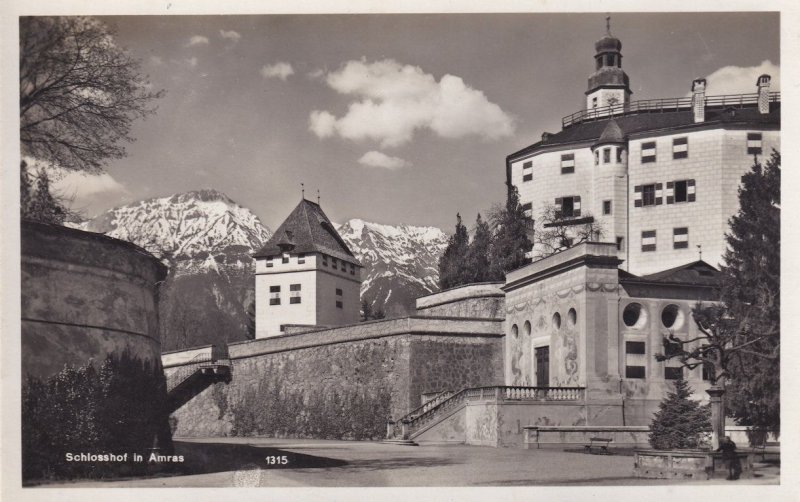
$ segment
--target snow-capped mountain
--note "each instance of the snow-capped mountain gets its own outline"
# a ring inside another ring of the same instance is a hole
[[[226,273],[238,268],[248,270],[252,265],[251,254],[259,249],[270,237],[271,233],[250,210],[237,204],[224,194],[211,188],[167,197],[148,199],[112,209],[81,225],[82,229],[106,234],[113,237],[135,243],[166,261],[177,263],[180,268],[179,273],[187,273],[207,269],[219,269],[221,264]]]
[[[414,312],[414,300],[418,297],[438,290],[438,262],[447,244],[448,236],[438,228],[403,225],[395,226],[366,222],[360,219],[352,219],[337,227],[343,239],[365,267],[360,297],[372,306],[373,311],[383,310],[389,315],[400,315]]]
[[[167,197],[148,199],[112,209],[90,220],[74,226],[134,243],[148,250],[170,266],[170,273],[160,292],[160,325],[163,350],[248,339],[248,324],[254,300],[254,261],[251,256],[265,244],[272,234],[249,209],[239,205],[224,194],[211,188]]]
[[[132,242],[148,250],[170,265],[170,274],[161,293],[162,350],[246,339],[254,301],[254,262],[252,255],[263,246],[272,234],[251,211],[217,190],[207,189],[167,197],[148,199],[112,209],[92,219],[72,226]],[[449,237],[438,228],[403,225],[393,226],[352,219],[336,226],[343,239],[364,266],[361,294],[375,312],[382,311],[391,316],[413,313],[415,298],[438,290],[438,262]]]

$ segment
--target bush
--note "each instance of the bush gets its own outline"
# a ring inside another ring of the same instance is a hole
[[[141,473],[147,469],[147,462],[133,462],[133,454],[138,453],[147,459],[152,447],[159,446],[161,453],[170,454],[172,448],[166,404],[166,382],[160,365],[134,358],[127,350],[118,355],[109,355],[98,372],[91,362],[79,368],[68,367],[43,381],[29,376],[22,388],[22,453],[24,481],[46,478],[98,478]],[[128,462],[71,462],[66,460],[66,453],[81,454],[128,454]]]
[[[693,449],[701,447],[705,444],[707,433],[711,431],[710,414],[710,407],[701,405],[697,402],[689,399],[693,391],[684,379],[675,380],[675,391],[669,393],[659,405],[659,411],[654,414],[654,418],[651,424],[651,432],[649,436],[649,442],[654,449]]]

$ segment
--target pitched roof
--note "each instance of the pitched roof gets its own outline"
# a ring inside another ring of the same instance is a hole
[[[637,276],[624,271],[620,270],[620,281],[625,282],[663,283],[664,284],[715,287],[720,286],[721,278],[721,272],[711,265],[706,262],[701,260],[696,261],[651,274],[641,276]]]
[[[643,112],[594,121],[586,121],[564,128],[560,132],[547,135],[544,139],[511,154],[506,158],[510,161],[534,152],[542,148],[598,140],[610,121],[614,121],[629,137],[638,133],[668,131],[726,125],[780,127],[781,115],[781,102],[771,102],[769,114],[761,114],[756,106],[747,106],[734,109],[732,114],[729,107],[719,108],[706,107],[705,121],[695,124],[693,112],[689,110],[654,112]]]
[[[595,144],[622,143],[625,141],[625,136],[622,130],[616,121],[613,119],[606,122],[607,124],[600,137]]]
[[[269,240],[254,256],[255,258],[281,255],[284,249],[289,249],[294,253],[322,253],[355,265],[362,266],[355,257],[334,227],[319,205],[313,202],[303,199],[278,228]]]

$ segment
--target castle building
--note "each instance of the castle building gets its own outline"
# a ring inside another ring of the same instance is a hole
[[[596,43],[596,72],[590,76],[585,109],[564,118],[561,131],[506,157],[506,181],[519,189],[521,202],[534,217],[556,204],[561,224],[575,226],[599,222],[605,231],[599,242],[581,242],[507,273],[502,282],[465,285],[417,298],[415,313],[406,317],[358,323],[361,267],[318,205],[303,199],[256,257],[256,339],[229,344],[232,375],[228,406],[208,415],[218,399],[207,389],[176,412],[181,435],[226,435],[234,431],[236,411],[266,400],[278,400],[275,409],[292,409],[300,401],[308,406],[293,429],[278,432],[309,437],[320,430],[302,421],[318,415],[338,424],[330,434],[351,438],[356,427],[364,437],[384,437],[480,445],[534,447],[549,444],[583,444],[597,436],[612,438],[616,446],[647,446],[648,424],[675,379],[685,378],[702,401],[711,383],[707,367],[683,367],[675,360],[658,360],[666,335],[701,344],[703,337],[691,314],[698,303],[717,303],[728,218],[737,211],[739,181],[754,161],[780,146],[780,94],[769,92],[770,76],[759,76],[756,94],[706,97],[706,80],[694,80],[692,97],[631,102],[630,80],[622,70],[621,42],[609,34]],[[164,367],[177,374],[196,353],[165,355]],[[347,418],[367,417],[356,426],[329,418],[343,416],[343,406],[351,406]],[[269,378],[275,381],[251,391],[251,384]]]
[[[255,254],[256,339],[284,334],[287,326],[337,326],[358,322],[360,309],[361,264],[355,257],[318,204],[303,198],[260,251]]]
[[[770,92],[770,75],[760,75],[754,87],[755,94],[707,96],[706,79],[693,80],[691,97],[655,99],[632,102],[629,78],[622,69],[621,41],[608,33],[595,44],[596,71],[589,77],[585,109],[564,117],[560,133],[543,133],[541,140],[508,156],[506,160],[506,182],[518,188],[521,202],[533,219],[540,219],[546,207],[555,205],[563,224],[574,226],[590,223],[598,224],[602,231],[601,241],[615,243],[622,268],[635,274],[647,274],[689,263],[699,259],[719,268],[726,246],[724,238],[729,219],[738,209],[738,188],[741,176],[749,170],[756,156],[761,159],[780,147],[780,93]],[[536,226],[552,224],[541,220]]]

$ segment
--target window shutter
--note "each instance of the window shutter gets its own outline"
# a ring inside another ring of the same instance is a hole
[[[573,217],[580,217],[581,213],[581,200],[580,196],[576,196],[574,197],[573,198]]]
[[[642,207],[642,187],[643,186],[639,185],[634,187],[634,203],[635,207]]]
[[[696,199],[695,180],[691,179],[693,180],[687,180],[687,198],[688,202],[694,202]]]
[[[663,184],[661,183],[657,183],[655,187],[655,205],[661,205],[663,202]]]

